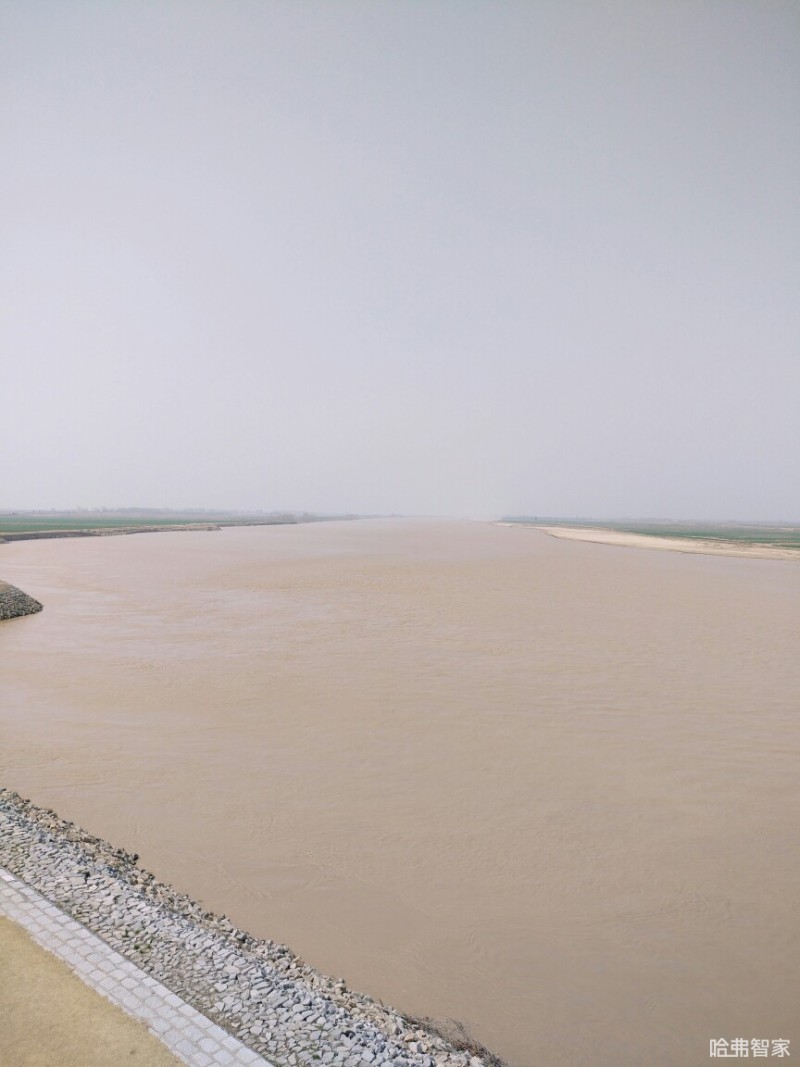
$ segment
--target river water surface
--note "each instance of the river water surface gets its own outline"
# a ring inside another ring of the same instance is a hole
[[[44,613],[0,625],[0,782],[140,856],[142,865],[255,934],[285,942],[316,967],[408,1012],[455,1019],[518,1067],[705,1064],[711,1038],[789,1038],[799,1056],[800,926],[800,565],[793,562],[695,556],[556,540],[539,531],[474,522],[379,520],[19,543],[0,546],[0,574],[46,604]]]

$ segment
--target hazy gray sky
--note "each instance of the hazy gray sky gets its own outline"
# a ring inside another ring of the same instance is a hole
[[[0,1],[0,257],[2,390],[0,508],[137,505],[471,514],[645,515],[800,519],[800,5],[794,0],[629,0],[499,0],[83,2]]]

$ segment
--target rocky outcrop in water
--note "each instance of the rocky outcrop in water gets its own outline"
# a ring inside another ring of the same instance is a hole
[[[42,604],[13,585],[0,581],[0,620],[15,618],[39,612],[44,608]]]

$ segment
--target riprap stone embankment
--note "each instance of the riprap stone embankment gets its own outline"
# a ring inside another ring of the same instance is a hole
[[[226,917],[214,915],[137,866],[138,856],[116,848],[9,791],[0,788],[0,865],[19,877],[139,967],[270,1062],[290,1067],[503,1067],[495,1056],[471,1041],[449,1041],[422,1022],[407,1017],[312,969],[283,945],[256,939],[235,927]]]
[[[44,608],[41,603],[11,584],[0,581],[0,621],[32,614],[40,611]]]

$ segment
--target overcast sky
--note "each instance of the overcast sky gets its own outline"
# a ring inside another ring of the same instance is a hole
[[[0,2],[0,360],[0,508],[144,505],[484,515],[504,514],[800,519],[800,3],[774,0],[585,0],[363,0]]]

